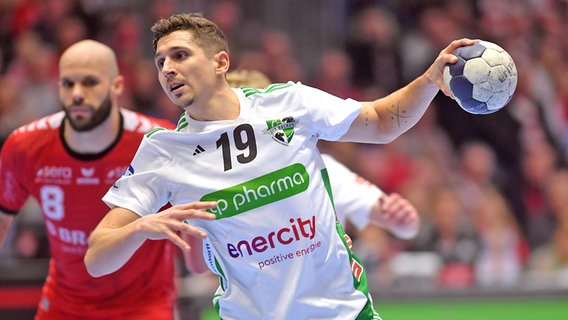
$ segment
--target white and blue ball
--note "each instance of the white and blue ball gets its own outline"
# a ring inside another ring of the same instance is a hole
[[[516,88],[518,79],[516,66],[511,56],[499,46],[491,42],[485,41],[478,41],[473,45],[460,47],[452,53],[459,58],[456,63],[447,65],[444,69],[443,74],[444,82],[452,92],[459,106],[469,113],[476,114],[487,114],[495,112],[504,107],[511,99]]]

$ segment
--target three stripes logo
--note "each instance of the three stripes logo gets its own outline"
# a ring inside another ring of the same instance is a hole
[[[198,145],[197,146],[194,151],[193,156],[195,156],[205,151],[205,150],[202,146]]]

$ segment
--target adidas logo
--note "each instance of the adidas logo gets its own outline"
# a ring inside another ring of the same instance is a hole
[[[194,151],[193,156],[197,155],[205,151],[205,150],[202,146],[198,145],[197,146]]]

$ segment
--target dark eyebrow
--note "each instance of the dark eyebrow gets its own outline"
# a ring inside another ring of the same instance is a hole
[[[186,47],[176,46],[177,47],[172,47],[167,50],[167,54],[168,53],[176,51],[181,50],[189,51],[190,49]],[[163,54],[157,53],[156,52],[154,59],[156,59]]]

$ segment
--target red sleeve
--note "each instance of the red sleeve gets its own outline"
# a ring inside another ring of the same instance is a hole
[[[26,186],[25,167],[26,169],[26,148],[22,144],[21,138],[22,134],[12,133],[2,146],[0,158],[0,209],[10,214],[16,214],[28,198],[30,194],[30,190]]]

